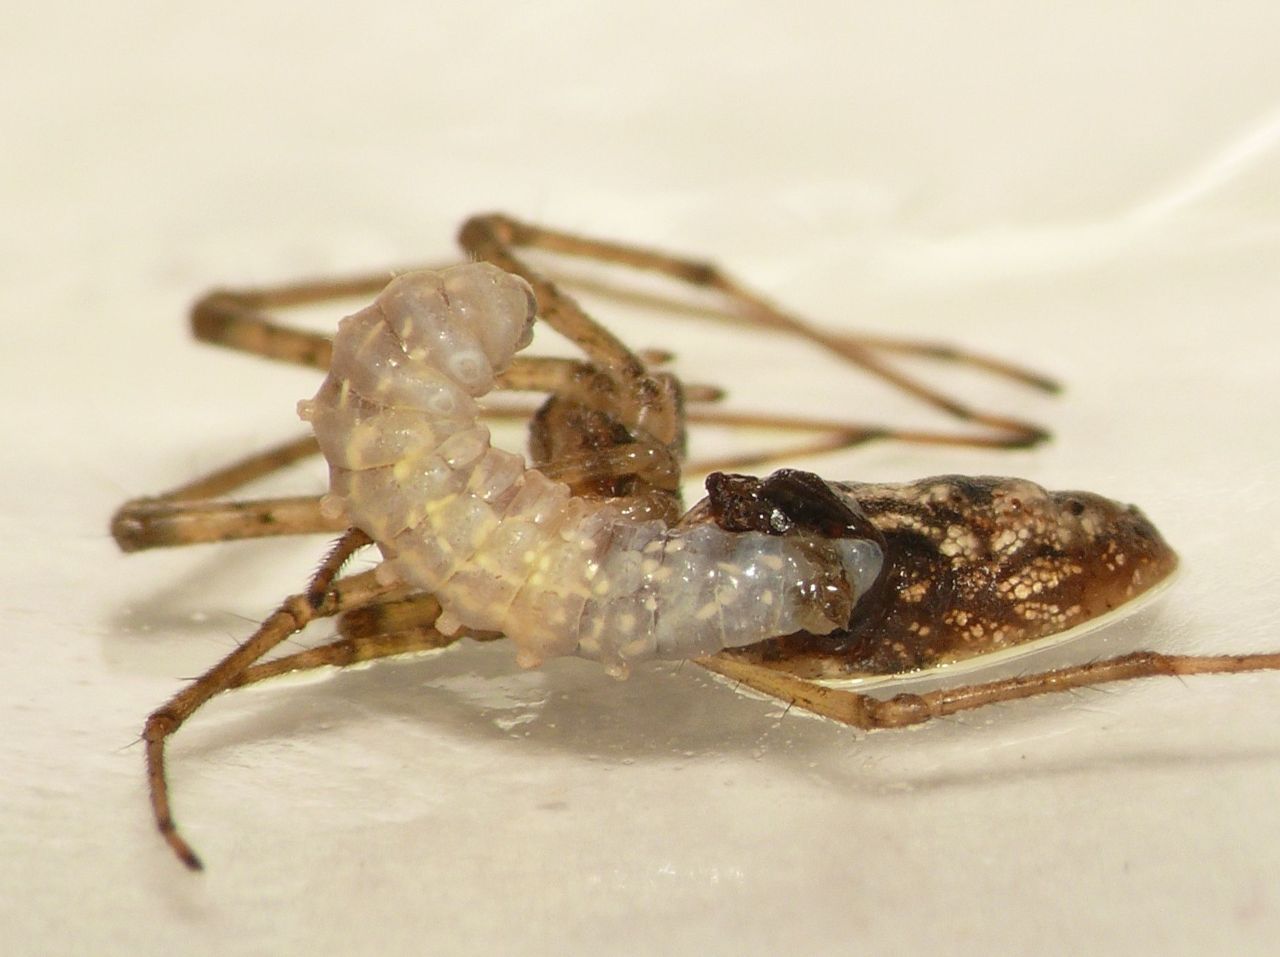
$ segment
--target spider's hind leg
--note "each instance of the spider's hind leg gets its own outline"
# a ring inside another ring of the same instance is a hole
[[[901,694],[884,699],[814,682],[726,655],[719,655],[694,660],[697,665],[760,692],[824,717],[864,730],[900,728],[992,704],[1099,685],[1110,682],[1163,675],[1183,676],[1269,670],[1280,670],[1280,653],[1209,656],[1170,655],[1146,650],[1125,655],[1043,672],[915,694]]]

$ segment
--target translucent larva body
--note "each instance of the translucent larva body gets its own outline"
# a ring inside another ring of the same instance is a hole
[[[523,457],[492,447],[474,400],[492,389],[495,377],[529,341],[537,305],[526,282],[485,262],[403,275],[392,282],[371,306],[343,320],[335,338],[331,370],[314,399],[300,404],[300,414],[311,423],[330,468],[330,492],[324,507],[369,534],[385,555],[380,574],[437,595],[444,610],[438,628],[503,632],[516,643],[520,663],[530,667],[558,654],[597,658],[616,674],[640,659],[696,657],[798,631],[820,636],[848,626],[854,606],[878,578],[884,558],[878,536],[808,531],[803,524],[765,530],[727,530],[698,507],[677,523],[629,518],[617,505],[572,496],[569,487],[525,466]]]

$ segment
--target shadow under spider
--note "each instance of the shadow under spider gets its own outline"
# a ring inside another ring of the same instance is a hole
[[[1087,689],[1064,708],[1062,698],[1023,702],[1008,708],[996,730],[972,714],[934,721],[903,733],[855,734],[840,724],[772,706],[756,695],[735,693],[725,682],[688,665],[658,665],[637,670],[624,684],[609,679],[585,662],[559,660],[538,671],[516,670],[501,642],[479,644],[469,641],[441,651],[365,667],[336,670],[323,677],[272,680],[210,705],[208,721],[189,733],[174,753],[205,758],[226,750],[234,753],[250,742],[310,740],[309,755],[323,751],[323,737],[334,728],[371,718],[388,738],[409,735],[429,749],[446,740],[450,750],[466,745],[518,754],[525,760],[540,753],[579,755],[608,767],[730,761],[747,757],[840,794],[872,799],[970,789],[975,785],[1019,788],[1047,779],[1184,769],[1189,765],[1222,769],[1280,757],[1278,749],[1252,744],[1204,753],[1193,743],[1143,741],[1121,752],[1097,750],[1079,716],[1113,700],[1103,690]],[[1060,738],[1066,721],[1076,742],[1071,755],[1037,755],[1037,741]],[[399,745],[387,754],[403,756]],[[338,768],[333,774],[362,772]],[[235,715],[218,715],[233,706]]]

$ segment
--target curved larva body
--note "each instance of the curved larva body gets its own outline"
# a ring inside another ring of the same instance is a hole
[[[727,531],[704,518],[676,523],[630,520],[612,504],[572,497],[568,487],[526,467],[520,456],[491,447],[487,428],[478,422],[474,399],[492,389],[494,377],[529,340],[536,304],[526,283],[487,263],[403,275],[392,282],[372,306],[343,320],[335,339],[331,371],[313,401],[300,404],[330,465],[331,491],[325,506],[369,534],[384,553],[383,573],[434,594],[442,604],[441,630],[502,631],[518,645],[520,663],[532,666],[551,656],[575,654],[600,660],[616,672],[638,658],[690,658],[799,631],[822,634],[847,626],[854,604],[879,573],[883,555],[869,539]]]

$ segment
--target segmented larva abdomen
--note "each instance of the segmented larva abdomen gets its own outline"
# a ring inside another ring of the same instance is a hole
[[[491,447],[487,428],[478,422],[474,399],[492,389],[494,377],[529,340],[537,304],[526,282],[491,265],[480,263],[407,274],[394,280],[370,307],[343,320],[335,338],[331,370],[313,401],[300,404],[330,465],[331,489],[324,507],[370,534],[385,555],[384,573],[436,595],[444,608],[439,627],[503,632],[517,644],[521,663],[532,666],[553,655],[578,654],[602,660],[615,671],[624,671],[628,661],[649,657],[684,658],[802,630],[824,633],[847,624],[853,603],[879,571],[880,552],[873,542],[726,532],[712,523],[680,524],[629,520],[613,505],[573,497],[568,487],[526,467],[522,457]]]

